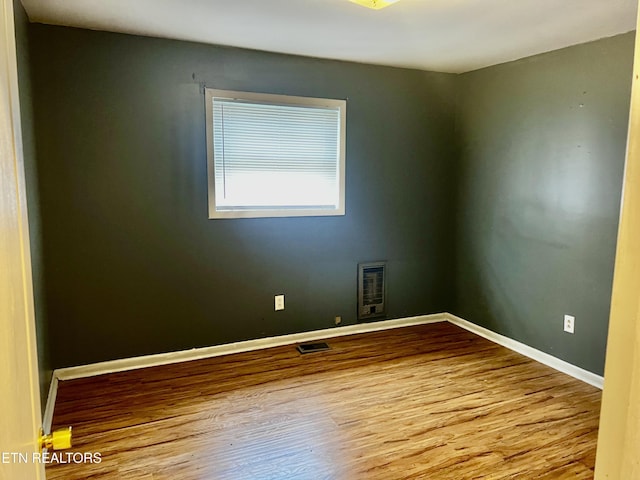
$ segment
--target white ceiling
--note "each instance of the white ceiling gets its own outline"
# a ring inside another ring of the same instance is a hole
[[[636,19],[637,0],[405,0],[378,11],[370,10],[345,0],[22,0],[31,21],[59,25],[177,39],[318,57],[446,72],[463,72],[634,30]]]

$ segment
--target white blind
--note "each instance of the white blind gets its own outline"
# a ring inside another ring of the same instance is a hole
[[[234,99],[212,97],[215,193],[216,211],[231,210],[281,208],[287,209],[336,208],[339,201],[340,109],[331,107],[267,104]]]

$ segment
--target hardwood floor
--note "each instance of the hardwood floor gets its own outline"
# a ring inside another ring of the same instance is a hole
[[[53,464],[47,467],[47,479],[208,480],[290,480],[345,479],[350,480],[451,479],[593,479],[601,391],[448,323],[441,323],[330,339],[331,350],[302,356],[291,346],[63,382],[60,386],[54,419],[54,427],[73,425],[75,452],[101,452],[101,464]]]

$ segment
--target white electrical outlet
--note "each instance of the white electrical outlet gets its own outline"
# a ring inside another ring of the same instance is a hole
[[[575,317],[570,315],[564,315],[564,331],[573,334],[574,332],[575,321]]]
[[[285,295],[276,295],[275,298],[275,311],[285,310],[284,296]]]
[[[342,319],[341,316],[336,316],[334,320],[336,326],[341,324],[342,323]]]

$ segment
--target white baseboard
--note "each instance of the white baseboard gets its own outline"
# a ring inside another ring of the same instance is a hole
[[[54,378],[61,380],[68,380],[136,369],[201,359],[274,347],[362,333],[372,332],[395,328],[447,321],[445,314],[444,313],[411,317],[345,326],[300,333],[258,339],[174,352],[142,356],[103,362],[80,366],[57,369],[54,373]]]
[[[42,427],[45,434],[51,433],[52,422],[57,394],[58,388],[58,378],[55,371],[52,374],[47,400],[42,420]]]
[[[252,340],[175,352],[142,356],[58,369],[53,372],[49,393],[43,417],[43,431],[50,434],[59,380],[68,380],[136,369],[202,359],[231,354],[343,336],[446,321],[532,359],[600,389],[603,389],[603,377],[576,366],[517,341],[499,334],[449,313],[444,313],[403,318],[313,331]]]
[[[604,378],[560,359],[505,336],[499,334],[449,313],[443,314],[449,322],[500,345],[510,349],[557,370],[589,384],[600,389],[603,389]]]
[[[566,362],[536,349],[445,312],[437,314],[419,316],[352,325],[347,326],[245,341],[181,351],[135,357],[59,369],[54,371],[42,425],[50,428],[58,385],[58,380],[68,380],[136,369],[208,358],[224,355],[343,336],[446,321],[544,364],[598,388],[603,389],[603,377]]]

